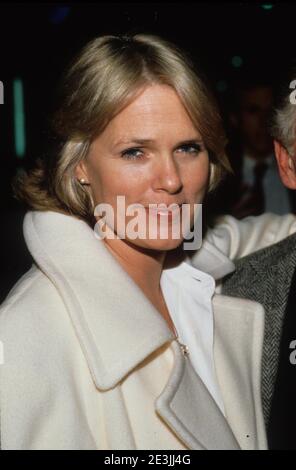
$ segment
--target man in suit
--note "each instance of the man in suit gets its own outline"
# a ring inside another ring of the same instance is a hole
[[[296,233],[277,243],[240,259],[236,263],[236,271],[224,280],[222,292],[227,295],[246,298],[257,301],[265,307],[265,329],[261,378],[263,410],[267,431],[269,449],[296,449],[295,425],[296,421],[296,348],[296,314],[295,310],[296,300]],[[291,89],[288,92],[275,111],[271,129],[274,140],[274,147],[279,173],[283,184],[289,189],[296,190],[296,106],[294,102]]]

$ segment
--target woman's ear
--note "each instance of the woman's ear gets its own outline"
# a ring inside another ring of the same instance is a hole
[[[294,157],[292,157],[279,141],[274,140],[274,146],[275,154],[278,166],[279,173],[283,184],[290,189],[296,189],[296,171]]]
[[[81,161],[76,167],[74,172],[75,176],[79,181],[82,179],[84,179],[85,181],[83,182],[88,183],[88,177],[86,167],[84,161]]]

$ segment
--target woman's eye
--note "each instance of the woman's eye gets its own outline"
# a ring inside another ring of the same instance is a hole
[[[121,152],[121,157],[130,160],[134,160],[139,159],[143,156],[143,152],[138,148],[131,148]]]
[[[144,155],[143,151],[139,148],[130,148],[121,152],[121,157],[128,160],[138,160],[144,157]],[[178,150],[189,154],[193,154],[195,155],[200,153],[203,149],[201,144],[189,143],[190,144],[185,144],[181,146]]]
[[[202,146],[199,144],[186,144],[178,148],[183,152],[191,154],[197,154],[201,152],[202,150]]]

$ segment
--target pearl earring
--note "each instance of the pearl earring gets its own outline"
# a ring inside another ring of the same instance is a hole
[[[82,177],[79,181],[82,185],[86,183],[86,180],[83,178]]]

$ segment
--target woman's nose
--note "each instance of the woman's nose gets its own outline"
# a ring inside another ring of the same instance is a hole
[[[158,161],[154,171],[155,171],[154,180],[154,190],[163,190],[172,193],[178,192],[182,187],[182,181],[180,173],[180,169],[178,165],[172,156],[161,156]]]

